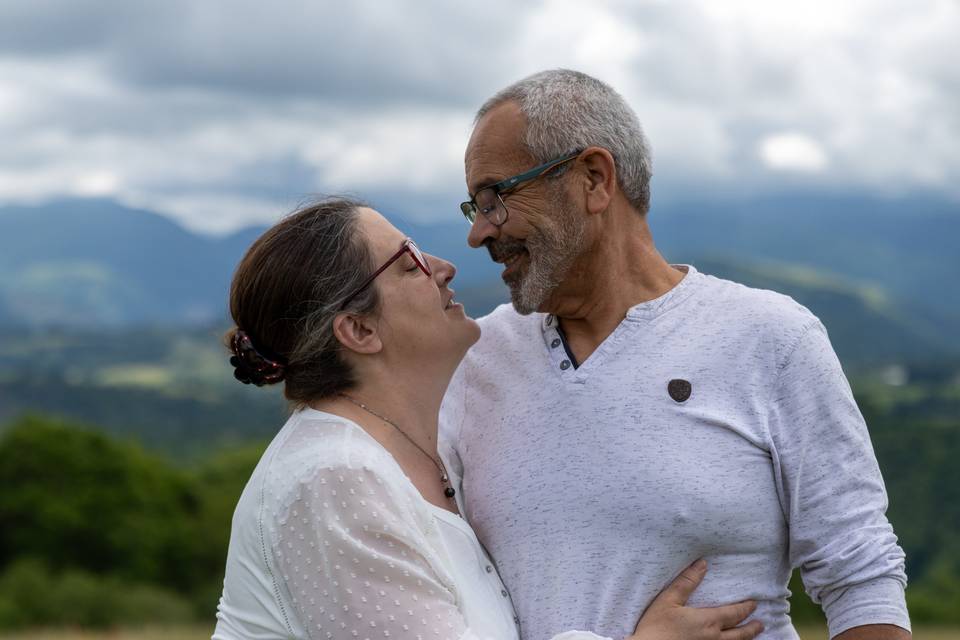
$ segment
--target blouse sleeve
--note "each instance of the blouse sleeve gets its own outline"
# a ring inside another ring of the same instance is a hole
[[[458,606],[456,590],[428,541],[429,524],[417,519],[424,505],[413,505],[414,497],[397,490],[381,474],[366,466],[359,468],[334,467],[318,470],[314,476],[298,483],[287,508],[278,513],[273,553],[292,602],[292,607],[311,638],[331,640],[389,638],[475,640]],[[564,634],[564,640],[598,639],[594,634]]]

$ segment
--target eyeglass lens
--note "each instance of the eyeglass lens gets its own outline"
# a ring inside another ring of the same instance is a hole
[[[483,189],[477,193],[474,199],[477,211],[482,214],[492,223],[496,225],[502,224],[506,219],[506,211],[503,202],[494,189]]]
[[[422,270],[428,275],[432,275],[432,273],[428,262],[418,247],[413,241],[409,241],[407,245],[411,252],[412,256]]]

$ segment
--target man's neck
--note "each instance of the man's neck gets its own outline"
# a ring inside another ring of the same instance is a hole
[[[625,317],[628,310],[635,305],[660,297],[675,287],[684,278],[684,273],[672,267],[657,251],[644,218],[627,221],[622,229],[606,229],[600,242],[578,260],[565,280],[542,309],[558,317],[567,343],[578,362],[583,362],[612,333]]]

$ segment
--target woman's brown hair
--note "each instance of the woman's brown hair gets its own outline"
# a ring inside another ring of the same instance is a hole
[[[248,250],[235,271],[230,292],[230,312],[236,327],[227,332],[226,343],[234,352],[235,376],[242,381],[260,385],[284,381],[284,395],[298,407],[349,389],[356,384],[352,371],[342,356],[340,344],[333,332],[333,318],[343,310],[359,313],[373,313],[378,306],[377,287],[369,287],[350,301],[346,310],[341,308],[343,299],[359,286],[372,270],[372,257],[358,225],[357,209],[367,205],[355,200],[337,197],[324,199],[294,212],[266,231]]]

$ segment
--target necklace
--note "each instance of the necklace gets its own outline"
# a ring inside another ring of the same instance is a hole
[[[442,475],[440,479],[444,486],[444,495],[448,498],[453,498],[455,495],[455,489],[450,485],[448,475],[442,461],[430,454],[418,444],[403,430],[393,421],[371,409],[363,403],[344,393],[337,394],[360,408],[390,425],[395,429],[408,441],[433,462]]]

